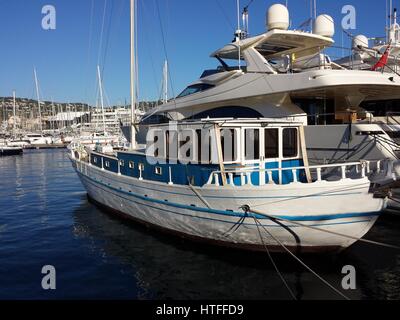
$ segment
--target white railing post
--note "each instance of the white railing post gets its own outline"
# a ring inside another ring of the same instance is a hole
[[[318,167],[317,170],[317,181],[320,181],[318,182],[322,181],[322,171],[321,167]]]
[[[101,157],[101,169],[104,170],[104,159],[105,158]]]
[[[346,179],[346,166],[341,166],[342,179],[344,179],[342,180]]]
[[[233,187],[235,187],[233,176],[233,174],[231,173],[228,174],[229,180],[229,185]]]
[[[244,186],[246,183],[245,175],[242,171],[241,173],[241,186]]]
[[[118,162],[118,175],[121,175],[120,162],[120,160],[116,161]]]
[[[273,180],[273,178],[272,171],[267,171],[269,181],[268,184],[275,184]]]
[[[361,164],[362,169],[361,170],[361,174],[362,178],[365,178],[366,175],[365,164]]]
[[[139,166],[139,180],[143,180],[142,173],[142,168],[140,164]]]
[[[214,174],[215,184],[216,186],[220,186],[219,179],[219,177],[217,173]]]
[[[265,185],[265,169],[261,169],[259,173],[259,185],[261,186]]]
[[[292,169],[293,181],[293,183],[298,183],[297,174],[297,170],[296,169]]]
[[[246,172],[247,184],[249,185],[253,185],[251,179],[251,172]]]
[[[173,185],[172,176],[172,170],[170,166],[169,167],[169,180],[168,184],[171,185]],[[211,184],[210,179],[209,180],[207,183],[207,184]],[[212,178],[212,175],[210,175],[210,178]]]
[[[207,185],[211,185],[213,180],[214,173],[211,173],[207,182]]]

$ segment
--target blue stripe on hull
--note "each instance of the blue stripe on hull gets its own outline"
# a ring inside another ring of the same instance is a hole
[[[93,182],[103,186],[116,192],[131,196],[148,202],[152,202],[177,208],[190,210],[200,212],[210,213],[219,215],[235,217],[243,217],[246,215],[242,212],[235,212],[218,210],[191,206],[172,202],[161,201],[161,200],[150,198],[131,192],[124,191],[105,184],[87,176],[85,176],[78,172],[78,174]],[[294,216],[279,216],[277,215],[273,217],[294,221],[323,221],[350,218],[364,217],[379,216],[381,212],[363,212],[361,213],[348,213],[336,214],[314,215],[307,215],[292,217]],[[266,217],[261,215],[260,215],[254,215],[259,219],[270,219]]]
[[[118,193],[113,193],[120,198],[132,202],[136,204],[148,207],[153,209],[162,211],[167,213],[199,219],[230,224],[236,224],[238,221],[231,221],[212,218],[206,217],[196,216],[188,214],[181,213],[146,204],[130,199],[118,194],[119,190],[114,190]],[[366,220],[358,220],[354,221],[333,223],[314,224],[308,225],[314,227],[327,226],[340,225],[360,223],[366,223],[370,222],[370,218]],[[83,175],[84,178],[88,179],[88,183],[100,189],[105,192],[109,191],[95,184],[97,183],[102,185],[101,183],[95,182],[90,181],[90,179]],[[282,228],[282,226],[277,224],[261,224],[261,226],[268,227],[276,227]],[[248,223],[244,222],[240,224],[243,226],[254,226],[254,223]],[[295,228],[299,228],[302,226],[294,225],[286,225],[286,227]],[[265,218],[264,216],[259,219]],[[166,205],[168,203],[162,203]],[[108,188],[108,186],[104,186]]]
[[[207,198],[216,199],[248,199],[246,200],[253,199],[293,199],[300,198],[297,196],[270,196],[254,197],[248,196],[244,197],[236,196],[231,197],[223,196],[224,197],[218,196],[214,196],[210,195],[212,196],[207,196]],[[152,188],[141,186],[139,186],[115,179],[110,176],[106,179],[116,182],[132,187],[137,187],[142,189],[160,192],[168,194],[188,196],[191,197],[198,197],[194,194],[190,194],[175,192],[168,191]],[[361,194],[361,192],[347,192],[343,193],[335,192],[331,194],[317,193],[312,195],[308,195],[302,196],[302,198],[325,197],[329,197],[341,195],[354,195]],[[103,171],[98,172],[104,176]],[[129,178],[133,177],[126,177]]]

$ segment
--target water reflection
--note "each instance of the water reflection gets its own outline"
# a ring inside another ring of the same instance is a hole
[[[201,245],[166,236],[132,223],[115,218],[101,211],[84,199],[81,205],[74,213],[74,235],[89,242],[93,250],[101,251],[106,256],[116,257],[125,265],[130,266],[138,286],[142,289],[137,298],[145,299],[157,298],[164,299],[290,299],[290,296],[269,261],[267,255],[230,250]],[[354,265],[357,271],[357,290],[344,293],[352,299],[371,298],[399,298],[399,287],[400,263],[398,254],[391,249],[379,248],[363,244],[357,244],[339,255],[303,256],[304,261],[335,287],[340,287],[343,276],[341,272],[343,265]],[[298,299],[341,299],[338,295],[328,288],[291,258],[281,254],[273,256],[281,271]],[[371,233],[369,237],[378,240],[381,231],[389,235],[385,242],[399,240],[396,224],[383,219]]]

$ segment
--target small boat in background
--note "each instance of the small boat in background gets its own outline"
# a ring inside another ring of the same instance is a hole
[[[6,156],[21,155],[23,152],[23,148],[21,147],[15,147],[11,146],[3,145],[0,144],[0,156]]]

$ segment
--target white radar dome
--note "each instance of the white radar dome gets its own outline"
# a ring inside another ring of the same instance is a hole
[[[358,35],[354,37],[352,43],[352,48],[354,49],[358,49],[360,47],[364,48],[368,48],[369,46],[369,41],[367,37],[363,35]]]
[[[334,36],[335,32],[334,20],[331,16],[324,14],[322,14],[317,17],[314,23],[314,34],[322,36],[331,38]]]
[[[284,5],[280,4],[274,4],[268,9],[267,18],[267,27],[268,31],[271,30],[276,29],[287,30],[289,27],[289,14],[288,10]]]

